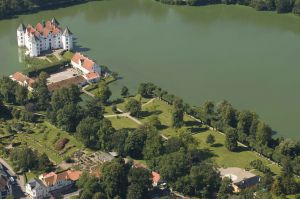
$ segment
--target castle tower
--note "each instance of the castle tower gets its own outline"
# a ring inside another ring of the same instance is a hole
[[[69,29],[67,28],[66,28],[63,33],[62,35],[62,39],[63,49],[68,50],[72,50],[73,46],[73,35]]]
[[[59,26],[60,24],[54,17],[51,19],[51,23],[56,26]]]
[[[40,54],[39,41],[39,40],[35,35],[31,34],[29,40],[30,44],[28,45],[30,45],[29,50],[29,56],[31,57],[35,57],[39,55]]]
[[[17,36],[18,46],[20,47],[24,47],[25,45],[25,32],[26,28],[25,28],[24,24],[21,23],[18,28],[17,31]]]

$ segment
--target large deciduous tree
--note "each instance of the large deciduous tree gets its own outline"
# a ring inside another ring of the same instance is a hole
[[[176,99],[175,101],[174,99],[173,107],[172,116],[171,120],[172,118],[171,124],[172,122],[172,127],[177,128],[179,128],[183,126],[184,120],[183,122],[184,112],[184,108],[183,103],[181,99]]]

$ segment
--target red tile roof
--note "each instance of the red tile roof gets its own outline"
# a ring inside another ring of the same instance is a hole
[[[152,179],[154,183],[158,183],[160,180],[160,175],[156,172],[152,171]]]
[[[33,33],[36,36],[40,35],[40,34],[44,36],[45,37],[47,37],[49,33],[56,35],[61,32],[61,30],[57,25],[53,24],[49,21],[48,20],[45,24],[45,27],[43,24],[39,23],[34,28],[29,24],[27,27],[27,32],[29,36],[29,33]]]
[[[17,72],[13,74],[12,77],[13,79],[17,81],[22,83],[26,82],[31,88],[35,82],[35,80],[31,78],[29,78],[29,77],[25,75],[20,72]]]
[[[100,78],[100,74],[96,72],[91,72],[89,73],[84,75],[87,80],[91,80],[95,79]]]
[[[48,186],[51,185],[55,185],[58,181],[65,180],[77,181],[82,173],[81,171],[69,170],[59,173],[56,173],[52,172],[43,174],[43,179],[44,183]]]
[[[81,61],[81,66],[91,72],[93,71],[93,67],[95,64],[95,62],[87,57],[86,57],[83,55],[77,52],[77,54],[76,52],[72,59],[72,61],[76,63],[76,64],[80,64]]]

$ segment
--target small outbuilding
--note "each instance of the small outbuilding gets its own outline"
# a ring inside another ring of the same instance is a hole
[[[259,176],[252,173],[243,169],[236,167],[231,167],[227,168],[220,168],[219,171],[222,178],[228,177],[229,178],[232,180],[232,185],[234,189],[234,192],[240,192],[241,190],[242,189],[256,185],[260,181],[260,177]]]

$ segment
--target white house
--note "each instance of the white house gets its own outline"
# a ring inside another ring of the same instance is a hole
[[[71,63],[73,67],[82,73],[82,76],[89,82],[95,82],[99,80],[101,76],[101,67],[92,60],[89,58],[77,52],[78,53],[75,53],[71,60]]]
[[[73,47],[73,35],[67,27],[63,32],[59,25],[59,24],[55,18],[50,21],[39,23],[34,27],[29,24],[25,28],[24,24],[20,24],[17,30],[17,35],[18,47],[27,47],[27,53],[30,57],[34,57],[39,56],[42,51],[53,49],[60,49],[71,50]]]
[[[43,174],[37,179],[32,180],[26,184],[26,193],[33,199],[41,199],[49,197],[51,194],[51,192],[58,191],[63,188],[65,188],[74,184],[79,178],[81,174],[81,171],[68,170],[60,173],[53,173],[55,172],[47,173]]]

